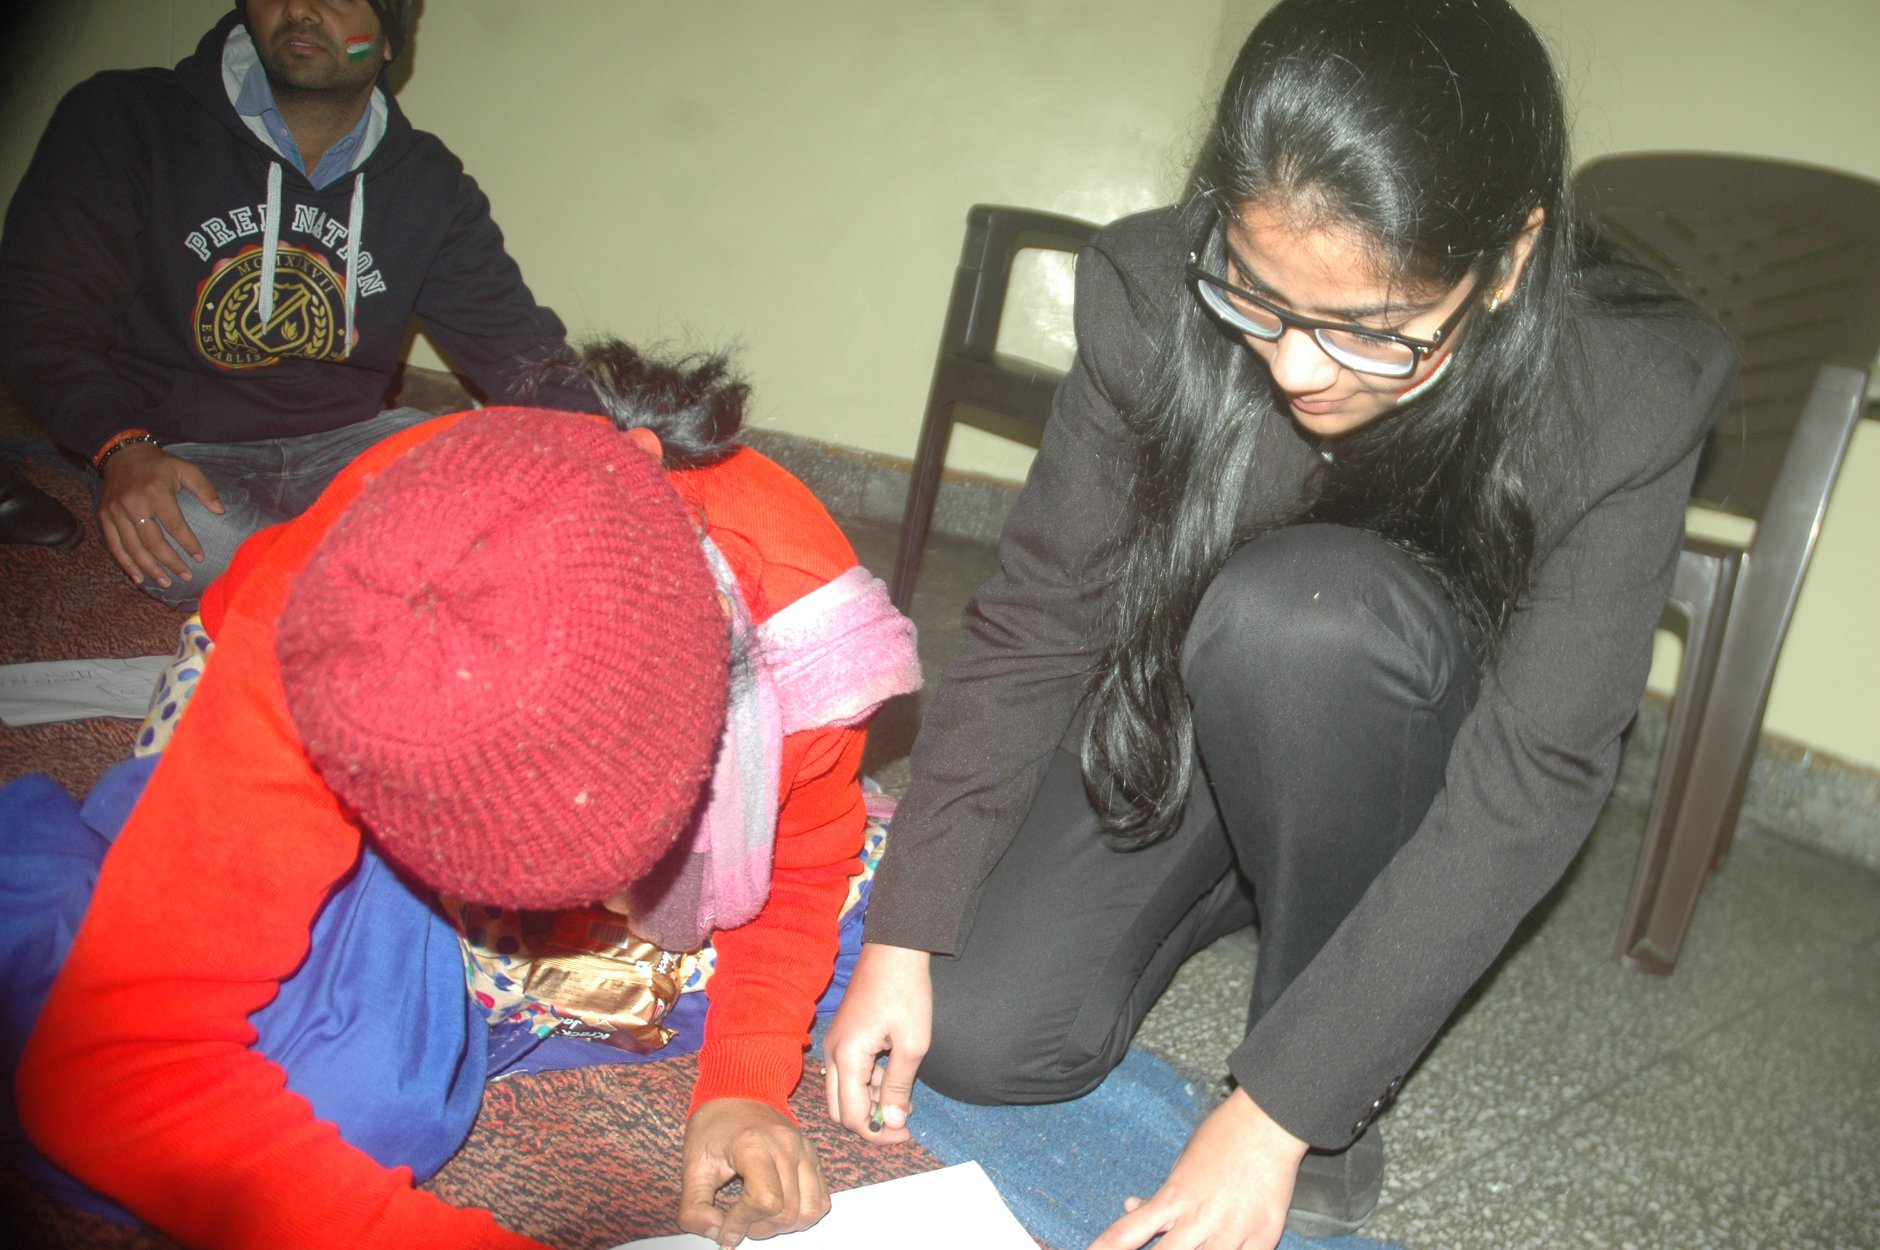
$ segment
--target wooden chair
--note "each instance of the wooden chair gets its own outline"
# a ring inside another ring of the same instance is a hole
[[[1584,215],[1612,239],[1667,276],[1720,320],[1743,360],[1739,394],[1708,445],[1693,495],[1694,503],[1757,522],[1747,548],[1689,538],[1681,555],[1667,613],[1686,622],[1686,643],[1642,849],[1619,938],[1617,959],[1635,970],[1668,974],[1678,958],[1706,876],[1729,850],[1781,646],[1852,431],[1863,410],[1869,369],[1880,347],[1880,185],[1856,176],[1775,161],[1710,154],[1644,153],[1605,157],[1582,168],[1574,187]]]
[[[1098,227],[1076,219],[1029,210],[981,204],[968,210],[966,235],[945,320],[913,466],[891,586],[891,599],[904,611],[908,609],[932,519],[957,405],[964,403],[1041,428],[1049,417],[1052,397],[1063,374],[1053,368],[997,352],[996,348],[1015,256],[1028,247],[1074,253],[1094,236]]]

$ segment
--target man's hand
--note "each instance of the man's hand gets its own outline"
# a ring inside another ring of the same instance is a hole
[[[1089,1246],[1089,1250],[1136,1250],[1161,1233],[1160,1250],[1273,1250],[1282,1236],[1300,1162],[1306,1153],[1306,1144],[1273,1121],[1244,1091],[1237,1090],[1196,1128],[1161,1188],[1146,1201],[1133,1196],[1124,1202],[1126,1213]]]
[[[728,1098],[709,1101],[694,1111],[685,1131],[679,1223],[681,1229],[715,1239],[721,1247],[734,1247],[747,1237],[762,1238],[809,1227],[827,1213],[830,1204],[814,1149],[788,1117],[772,1106],[752,1100]],[[726,1211],[713,1203],[719,1189],[736,1176],[743,1180],[744,1194]]]
[[[190,567],[170,544],[172,539],[196,562],[205,558],[200,542],[184,519],[176,498],[182,489],[190,490],[209,511],[220,515],[224,509],[212,484],[196,465],[148,443],[125,446],[106,462],[99,505],[100,534],[108,551],[133,582],[140,585],[148,578],[167,589],[173,576],[191,581]]]
[[[932,994],[928,952],[866,942],[824,1043],[828,1107],[831,1118],[868,1140],[885,1143],[903,1142],[911,1136],[906,1127],[915,1076],[931,1042]],[[876,1061],[885,1054],[885,1067]]]

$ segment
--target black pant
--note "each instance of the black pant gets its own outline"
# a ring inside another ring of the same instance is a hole
[[[1237,552],[1209,587],[1185,639],[1183,667],[1206,784],[1197,781],[1177,832],[1140,848],[1103,834],[1086,798],[1077,758],[1060,748],[1012,846],[994,867],[961,955],[933,960],[934,1038],[920,1076],[943,1093],[977,1103],[1038,1103],[1075,1097],[1095,1087],[1121,1059],[1145,1014],[1189,954],[1258,917],[1260,941],[1249,1018],[1256,1021],[1314,956],[1417,825],[1440,790],[1450,744],[1476,693],[1477,667],[1457,618],[1433,580],[1408,557],[1373,536],[1337,526],[1302,526],[1269,533]]]

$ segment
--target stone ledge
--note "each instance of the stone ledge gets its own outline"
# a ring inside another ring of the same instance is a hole
[[[1738,823],[1841,862],[1880,872],[1880,772],[1813,749],[1774,734],[1763,733],[1753,759]],[[1664,744],[1670,704],[1665,696],[1647,693],[1627,740],[1615,792],[1647,804],[1650,800]]]
[[[902,521],[911,472],[911,462],[773,430],[748,429],[746,441],[802,479],[832,512],[853,518],[897,524]],[[995,543],[1017,499],[1018,485],[984,476],[947,471],[942,477],[932,525],[934,532],[988,544]]]

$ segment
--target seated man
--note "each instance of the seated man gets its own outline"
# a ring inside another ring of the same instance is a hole
[[[0,248],[0,371],[60,443],[99,469],[98,510],[102,540],[128,577],[165,603],[189,609],[249,533],[302,512],[340,468],[381,438],[430,414],[384,409],[412,315],[420,319],[460,371],[493,401],[516,400],[518,371],[565,351],[563,324],[529,294],[476,185],[438,138],[412,128],[380,76],[408,39],[413,0],[242,0],[175,69],[102,72],[62,100],[11,203]],[[574,390],[534,395],[537,406],[595,409],[593,395]]]
[[[717,963],[684,1150],[681,1225],[729,1244],[811,1224],[828,1205],[815,1152],[787,1113],[863,835],[862,726],[879,701],[919,684],[911,631],[808,490],[755,451],[733,448],[743,396],[711,363],[689,373],[651,367],[618,345],[606,350],[607,405],[625,434],[592,416],[502,408],[437,419],[372,448],[301,517],[251,539],[202,605],[215,645],[201,683],[109,853],[19,1069],[19,1118],[51,1161],[190,1247],[533,1246],[481,1213],[454,1209],[411,1186],[448,1159],[475,1120],[488,1045],[483,1007],[467,993],[458,942],[431,891],[496,908],[556,909],[605,901],[637,935],[671,952],[713,941]],[[735,1175],[747,1196],[726,1210],[711,1199]]]

